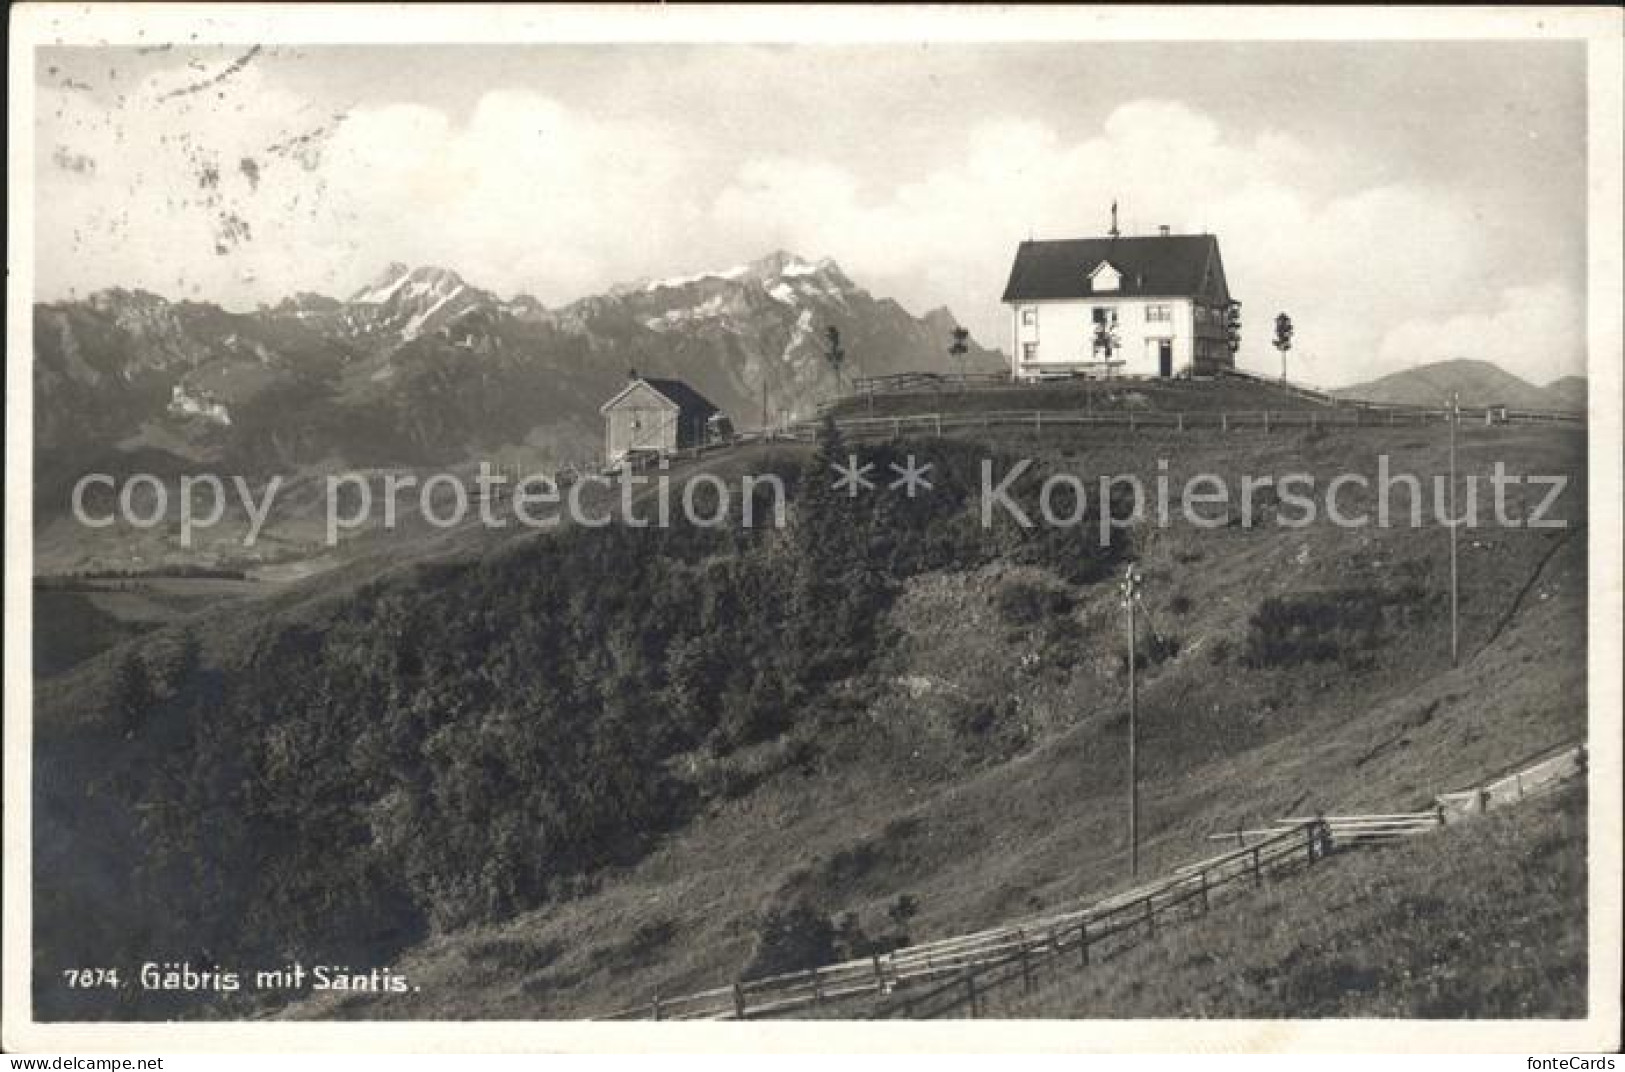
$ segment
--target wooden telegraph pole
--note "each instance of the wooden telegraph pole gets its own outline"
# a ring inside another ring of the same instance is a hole
[[[1131,564],[1125,574],[1121,587],[1123,604],[1127,611],[1128,667],[1128,777],[1129,799],[1128,830],[1130,857],[1131,879],[1138,879],[1138,822],[1139,814],[1136,667],[1136,607],[1140,599],[1141,576]]]
[[[1459,392],[1452,392],[1450,409],[1448,520],[1450,535],[1450,650],[1452,667],[1459,666],[1459,627],[1458,610],[1459,604],[1458,587],[1458,520],[1456,502],[1456,474],[1457,426],[1459,422]]]

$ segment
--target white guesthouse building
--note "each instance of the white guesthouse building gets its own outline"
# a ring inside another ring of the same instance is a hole
[[[1190,373],[1206,374],[1235,364],[1227,339],[1226,318],[1231,300],[1216,238],[1211,235],[1171,235],[1165,227],[1160,235],[1023,242],[1018,249],[1003,298],[1011,313],[1012,374],[1018,381],[1068,374],[1168,377]]]

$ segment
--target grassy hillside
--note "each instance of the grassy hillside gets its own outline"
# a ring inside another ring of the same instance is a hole
[[[310,1002],[300,1015],[505,1016],[576,1015],[727,981],[752,963],[762,915],[779,906],[807,904],[835,919],[852,912],[866,933],[882,933],[899,894],[918,899],[913,937],[936,937],[1122,886],[1123,675],[1114,584],[1071,585],[1045,568],[993,562],[980,568],[939,570],[908,580],[888,616],[895,638],[871,673],[848,686],[859,708],[844,722],[790,735],[787,743],[751,755],[757,770],[778,770],[739,798],[716,802],[634,866],[605,875],[584,896],[505,922],[432,938],[399,963],[423,988],[406,999]],[[1180,647],[1142,680],[1145,866],[1156,871],[1202,853],[1205,834],[1311,809],[1410,807],[1554,741],[1582,734],[1584,541],[1524,533],[1478,541],[1467,554],[1465,666],[1447,670],[1441,604],[1444,541],[1408,533],[1225,529],[1215,533],[1136,534],[1137,558],[1149,576],[1151,617]],[[1348,658],[1288,667],[1250,668],[1241,657],[1253,616],[1268,595],[1397,590],[1412,579],[1431,594],[1416,607],[1387,610],[1375,636],[1352,639]],[[1049,456],[1051,465],[1111,471],[1162,454],[1232,468],[1288,465],[1322,471],[1386,446],[1424,470],[1439,458],[1435,436],[1388,443],[1350,436],[1314,442],[1248,440],[1227,445],[1080,443]],[[1542,432],[1472,447],[1485,457],[1508,449],[1533,465],[1575,468],[1577,441]],[[1004,594],[1036,587],[1060,598]]]
[[[1504,405],[1516,409],[1584,410],[1585,384],[1583,377],[1565,377],[1543,388],[1532,384],[1488,361],[1463,359],[1435,362],[1388,375],[1373,381],[1339,389],[1332,393],[1342,397],[1382,403],[1433,406],[1447,405],[1453,391],[1464,406]]]
[[[804,485],[790,531],[743,540],[699,533],[654,540],[611,530],[492,542],[473,531],[448,535],[435,552],[478,564],[428,569],[360,562],[260,603],[251,622],[222,609],[202,677],[225,690],[210,706],[176,705],[128,739],[105,715],[113,657],[93,661],[42,696],[40,998],[55,959],[162,918],[164,927],[214,927],[201,952],[392,965],[418,988],[407,994],[311,997],[287,1012],[307,1017],[570,1017],[727,981],[759,961],[763,920],[795,909],[850,924],[871,939],[943,935],[1121,886],[1124,654],[1114,572],[1127,555],[1147,574],[1147,618],[1160,641],[1141,650],[1145,866],[1156,871],[1200,854],[1207,833],[1313,809],[1406,807],[1584,729],[1584,529],[1472,531],[1463,542],[1463,667],[1449,670],[1444,629],[1445,538],[1439,530],[1137,525],[1101,549],[1090,531],[981,530],[974,510],[980,460],[1038,459],[1019,494],[1031,508],[1038,476],[1055,473],[1168,476],[1367,472],[1383,452],[1397,471],[1442,472],[1444,428],[1279,435],[1005,434],[988,443],[913,442],[871,455],[881,470],[910,451],[933,462],[934,496],[820,500]],[[150,884],[170,913],[128,898],[126,839],[151,839],[130,817],[180,791],[142,773],[155,755],[199,759],[185,810],[219,824],[186,835],[242,914]],[[1570,429],[1463,429],[1463,470],[1483,472],[1498,458],[1517,471],[1575,475],[1558,514],[1584,524],[1583,435]],[[271,1012],[275,1007],[241,998],[180,1008],[54,1007],[69,1016]],[[597,823],[620,808],[639,836]],[[248,933],[282,938],[276,951],[242,944]],[[336,926],[364,940],[347,946],[322,930]],[[231,857],[246,837],[255,860]],[[891,912],[907,894],[917,914]]]
[[[926,413],[958,413],[992,411],[1050,411],[1187,413],[1276,411],[1326,408],[1325,404],[1265,382],[1238,380],[1194,381],[1145,379],[1125,380],[1078,380],[959,389],[950,383],[939,388],[848,396],[835,401],[828,411],[841,418],[902,416]]]
[[[1586,795],[1582,787],[1572,786],[1546,797],[1394,846],[1344,856],[1215,909],[1208,917],[1169,928],[1088,971],[1059,973],[1030,995],[1013,986],[989,994],[986,1015],[1011,1018],[1126,1018],[1161,1017],[1274,1018],[1574,1018],[1586,1015]]]

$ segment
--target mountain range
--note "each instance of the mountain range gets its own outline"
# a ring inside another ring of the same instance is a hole
[[[840,330],[848,377],[954,367],[946,350],[958,321],[942,307],[918,316],[856,284],[831,260],[812,261],[781,251],[747,264],[675,278],[636,281],[553,309],[524,293],[505,300],[444,267],[392,265],[345,299],[302,291],[248,313],[121,288],[34,308],[36,506],[59,511],[69,484],[85,471],[174,473],[207,466],[258,475],[326,466],[449,465],[483,456],[539,467],[596,461],[602,435],[598,408],[632,372],[685,379],[746,428],[805,415],[838,390],[836,374],[824,356],[826,328]],[[1539,388],[1485,361],[1451,360],[1418,367],[1333,392],[1372,401],[1436,405],[1456,390],[1466,405],[1500,403],[1519,408],[1584,410],[1587,383],[1571,376]],[[1003,355],[972,342],[964,367],[983,372],[1003,367]]]
[[[42,489],[53,490],[53,477],[98,466],[182,469],[205,462],[260,473],[322,464],[373,465],[444,464],[511,450],[540,465],[594,459],[602,436],[598,409],[633,372],[685,379],[745,427],[807,413],[837,390],[836,372],[824,357],[826,329],[839,329],[849,377],[951,366],[947,351],[957,320],[944,308],[915,317],[892,299],[871,295],[830,260],[811,261],[780,251],[749,264],[677,278],[639,281],[553,309],[525,294],[505,300],[444,267],[393,265],[347,299],[302,292],[247,313],[120,288],[34,308],[36,467]],[[965,361],[972,371],[999,368],[1002,356],[973,342]]]
[[[1336,396],[1388,404],[1435,406],[1448,402],[1452,392],[1458,393],[1460,404],[1471,406],[1502,405],[1517,409],[1554,410],[1583,412],[1586,408],[1587,382],[1582,376],[1564,376],[1543,387],[1532,384],[1492,363],[1482,360],[1455,359],[1436,362],[1384,376],[1376,380],[1331,391]]]

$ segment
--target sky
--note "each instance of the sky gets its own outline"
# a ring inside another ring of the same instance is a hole
[[[1104,234],[1115,199],[1125,233],[1215,233],[1245,320],[1241,366],[1278,374],[1269,332],[1276,312],[1288,311],[1297,327],[1290,376],[1335,387],[1452,356],[1490,359],[1537,384],[1584,371],[1586,249],[1585,54],[1579,42],[973,43],[760,46],[715,44],[49,47],[36,52],[36,298],[57,301],[115,285],[245,309],[301,290],[348,296],[394,261],[452,267],[474,286],[557,305],[634,280],[726,268],[782,248],[809,258],[832,257],[860,284],[919,313],[944,304],[990,346],[1010,347],[1000,295],[1019,241]]]

